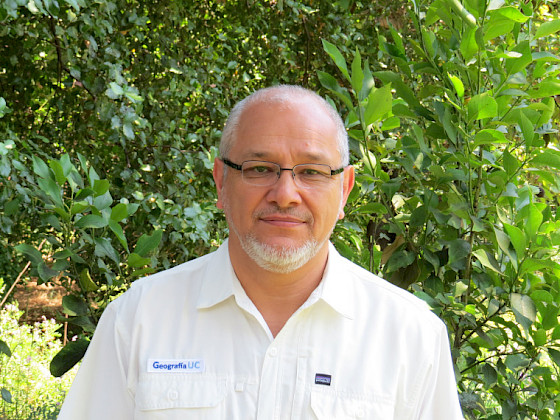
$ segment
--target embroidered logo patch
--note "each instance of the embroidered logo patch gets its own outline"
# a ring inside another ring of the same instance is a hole
[[[189,373],[199,373],[204,372],[204,360],[200,359],[148,359],[147,370],[149,372],[166,372]]]
[[[330,386],[331,384],[331,375],[318,373],[315,376],[315,384]]]

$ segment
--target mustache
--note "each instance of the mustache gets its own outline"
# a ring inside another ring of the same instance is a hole
[[[282,208],[276,205],[270,205],[272,206],[263,209],[255,210],[253,214],[253,218],[258,219],[272,215],[278,215],[278,214],[292,217],[303,220],[305,222],[311,224],[314,220],[313,215],[309,212],[300,210],[293,208]]]

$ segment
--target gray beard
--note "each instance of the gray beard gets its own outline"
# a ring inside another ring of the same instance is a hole
[[[318,253],[325,241],[320,243],[314,239],[308,240],[301,247],[277,248],[260,242],[252,235],[247,235],[243,238],[238,235],[242,248],[247,254],[258,266],[267,271],[280,274],[288,274],[300,268],[312,259]]]

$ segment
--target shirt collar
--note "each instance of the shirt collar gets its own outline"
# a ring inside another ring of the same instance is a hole
[[[206,270],[204,274],[198,299],[197,308],[209,308],[225,300],[234,294],[233,281],[236,277],[230,260],[228,248],[228,239],[226,239],[220,247],[213,253],[207,256],[212,259],[206,266]]]
[[[329,242],[329,255],[322,281],[318,287],[312,294],[318,297],[343,316],[352,319],[356,316],[352,296],[354,284],[350,281],[348,261],[338,253],[333,245]],[[231,264],[228,248],[228,240],[226,239],[219,249],[209,256],[212,260],[207,266],[202,283],[197,305],[199,309],[212,307],[236,294],[235,285],[238,281]],[[316,297],[308,301],[312,304]]]
[[[353,298],[353,284],[350,273],[351,267],[348,261],[339,254],[332,243],[329,243],[329,256],[320,287],[322,288],[321,299],[336,311],[346,318],[355,319],[355,306]]]

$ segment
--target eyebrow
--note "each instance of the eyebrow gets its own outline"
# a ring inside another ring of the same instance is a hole
[[[270,154],[265,152],[254,151],[243,155],[245,160],[250,160],[254,159],[259,160],[264,160],[271,161],[272,158]],[[308,152],[304,154],[304,159],[306,159],[306,162],[312,163],[313,162],[324,162],[328,160],[326,156],[320,154]]]

